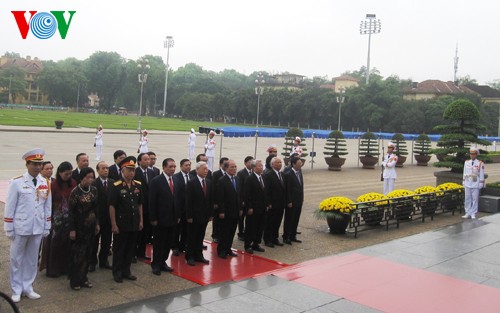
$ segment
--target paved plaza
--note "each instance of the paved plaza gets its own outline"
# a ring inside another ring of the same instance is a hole
[[[348,140],[349,155],[341,172],[328,171],[322,155],[325,139],[316,139],[314,143],[318,156],[312,170],[309,156],[303,169],[305,186],[305,200],[299,228],[303,243],[266,250],[263,257],[289,264],[297,264],[326,257],[346,255],[353,252],[455,277],[459,279],[500,289],[500,263],[493,258],[494,247],[498,246],[499,217],[482,213],[477,221],[462,221],[458,215],[445,214],[435,217],[434,221],[403,223],[398,230],[393,227],[388,231],[380,229],[361,233],[356,239],[350,234],[343,236],[330,235],[325,221],[316,220],[312,214],[319,202],[328,196],[341,195],[354,199],[361,194],[372,191],[381,192],[380,172],[376,170],[364,170],[357,164],[357,140]],[[132,267],[139,280],[117,285],[108,271],[98,270],[89,276],[95,288],[74,292],[65,278],[47,278],[42,271],[35,282],[35,288],[43,297],[38,301],[22,299],[20,306],[22,312],[84,312],[106,310],[110,312],[170,312],[174,311],[195,312],[252,312],[266,310],[300,312],[359,312],[398,311],[369,302],[349,300],[347,296],[335,295],[274,275],[204,287],[173,275],[153,276],[148,265],[139,262]],[[34,147],[41,147],[47,152],[46,159],[52,161],[55,167],[62,161],[71,161],[74,165],[76,153],[88,152],[93,167],[96,163],[93,143],[94,129],[56,129],[0,126],[1,143],[0,156],[0,183],[23,173],[26,169],[20,155]],[[165,157],[172,157],[178,162],[187,155],[187,132],[160,132],[152,131],[150,135],[150,149],[156,152],[160,163]],[[407,164],[398,170],[397,188],[413,189],[425,185],[435,185],[434,167],[418,167],[408,159]],[[112,163],[112,152],[122,148],[130,155],[136,155],[139,137],[137,133],[115,130],[105,130],[103,155],[106,161]],[[256,138],[222,138],[222,155],[234,159],[241,169],[245,155],[254,155]],[[2,232],[0,239],[0,290],[10,294],[8,279],[8,240]],[[320,299],[315,303],[306,305],[287,300],[283,295],[296,288],[302,290],[311,297]],[[257,138],[257,157],[265,160],[267,147],[274,142],[282,150],[283,138]],[[500,164],[487,164],[488,182],[500,181]],[[478,270],[459,268],[476,262],[487,263]],[[198,134],[196,152],[201,154],[205,137]],[[252,306],[253,299],[265,301],[263,306]],[[312,151],[312,141],[309,137],[306,141],[308,151]],[[243,250],[242,242],[235,242],[234,248]],[[0,210],[3,214],[4,205],[0,202]],[[219,148],[221,139],[217,137]]]

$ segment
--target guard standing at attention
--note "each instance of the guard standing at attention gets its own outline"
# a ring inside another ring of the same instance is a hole
[[[477,148],[473,147],[469,151],[471,159],[464,162],[464,166],[463,177],[463,185],[465,189],[465,215],[461,218],[470,218],[475,219],[478,210],[479,194],[480,189],[484,187],[484,163],[480,160],[476,159],[479,152]]]

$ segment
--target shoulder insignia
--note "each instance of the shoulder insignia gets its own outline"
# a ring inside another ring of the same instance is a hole
[[[136,180],[134,180],[135,183],[139,185],[143,184],[139,181],[137,180]]]
[[[123,183],[122,182],[121,180],[120,180],[118,180],[114,182],[114,186],[118,186]]]
[[[24,176],[22,175],[14,177],[13,176],[12,180],[15,180],[20,178]]]

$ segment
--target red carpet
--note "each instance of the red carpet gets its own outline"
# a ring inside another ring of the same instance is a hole
[[[218,283],[226,281],[237,281],[257,276],[269,272],[287,267],[289,265],[262,257],[266,253],[254,254],[250,254],[240,251],[234,250],[239,255],[236,257],[227,257],[227,259],[218,258],[216,249],[217,245],[211,242],[205,241],[207,248],[203,253],[205,258],[211,262],[208,265],[196,262],[196,266],[190,266],[186,264],[185,255],[175,256],[170,256],[167,262],[168,265],[174,268],[173,274],[201,285],[206,285]],[[148,256],[152,253],[148,251]]]
[[[378,258],[354,253],[344,256],[336,256],[314,260],[292,266],[274,273],[276,276],[303,284],[385,312],[452,312],[457,313],[464,312],[499,312],[500,304],[500,290],[495,288],[466,281],[396,263]]]

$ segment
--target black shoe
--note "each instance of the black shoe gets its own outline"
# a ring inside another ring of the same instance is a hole
[[[150,261],[151,259],[151,257],[145,256],[146,255],[138,257],[143,260]]]
[[[275,246],[272,242],[268,242],[264,244],[266,245],[265,246],[272,248],[275,248]]]
[[[161,271],[169,272],[173,272],[174,270],[173,268],[167,265],[165,265],[161,267]]]
[[[205,264],[209,264],[210,262],[210,261],[204,258],[198,258],[200,259],[195,259],[196,262],[199,262]]]
[[[114,274],[113,278],[115,282],[119,283],[123,283],[123,280],[121,276],[115,275]]]
[[[107,262],[102,262],[99,264],[99,268],[102,269],[112,269],[112,266],[108,263],[110,262],[105,261]]]
[[[137,257],[134,256],[132,259],[132,263],[137,263]]]
[[[252,249],[254,251],[261,252],[265,252],[265,249],[264,249],[257,245],[258,246],[253,246]]]
[[[244,234],[239,234],[237,235],[238,239],[238,240],[242,241],[246,241],[245,240]]]
[[[289,239],[284,239],[283,241],[285,244],[292,245],[292,241]]]
[[[291,241],[294,242],[298,243],[302,243],[302,241],[295,238],[292,238]]]
[[[282,244],[278,239],[274,240],[273,239],[272,243],[277,246],[283,246],[283,242]]]
[[[181,252],[177,249],[173,249],[175,250],[172,250],[172,255],[175,256],[179,256]]]
[[[152,271],[153,274],[159,276],[161,275],[161,272],[159,268],[153,268]]]
[[[245,252],[249,254],[253,254],[254,253],[252,248],[248,248],[244,250],[246,251]]]
[[[89,264],[88,271],[90,272],[94,272],[96,270],[96,266],[95,264],[91,264],[90,266]]]
[[[227,259],[226,254],[218,254],[218,257],[223,259]]]
[[[131,274],[129,275],[124,275],[123,278],[133,281],[137,280],[137,277]]]
[[[194,260],[192,259],[188,259],[186,262],[187,264],[191,266],[195,266],[196,265]]]
[[[301,234],[301,232],[297,231],[296,234]]]
[[[230,251],[226,254],[229,256],[233,257],[237,257],[238,255],[238,254],[232,251]]]
[[[212,238],[213,240],[212,239],[213,243],[217,243],[218,244],[219,243],[219,239],[217,238]]]
[[[208,247],[205,245],[202,246],[203,250],[207,250]]]

